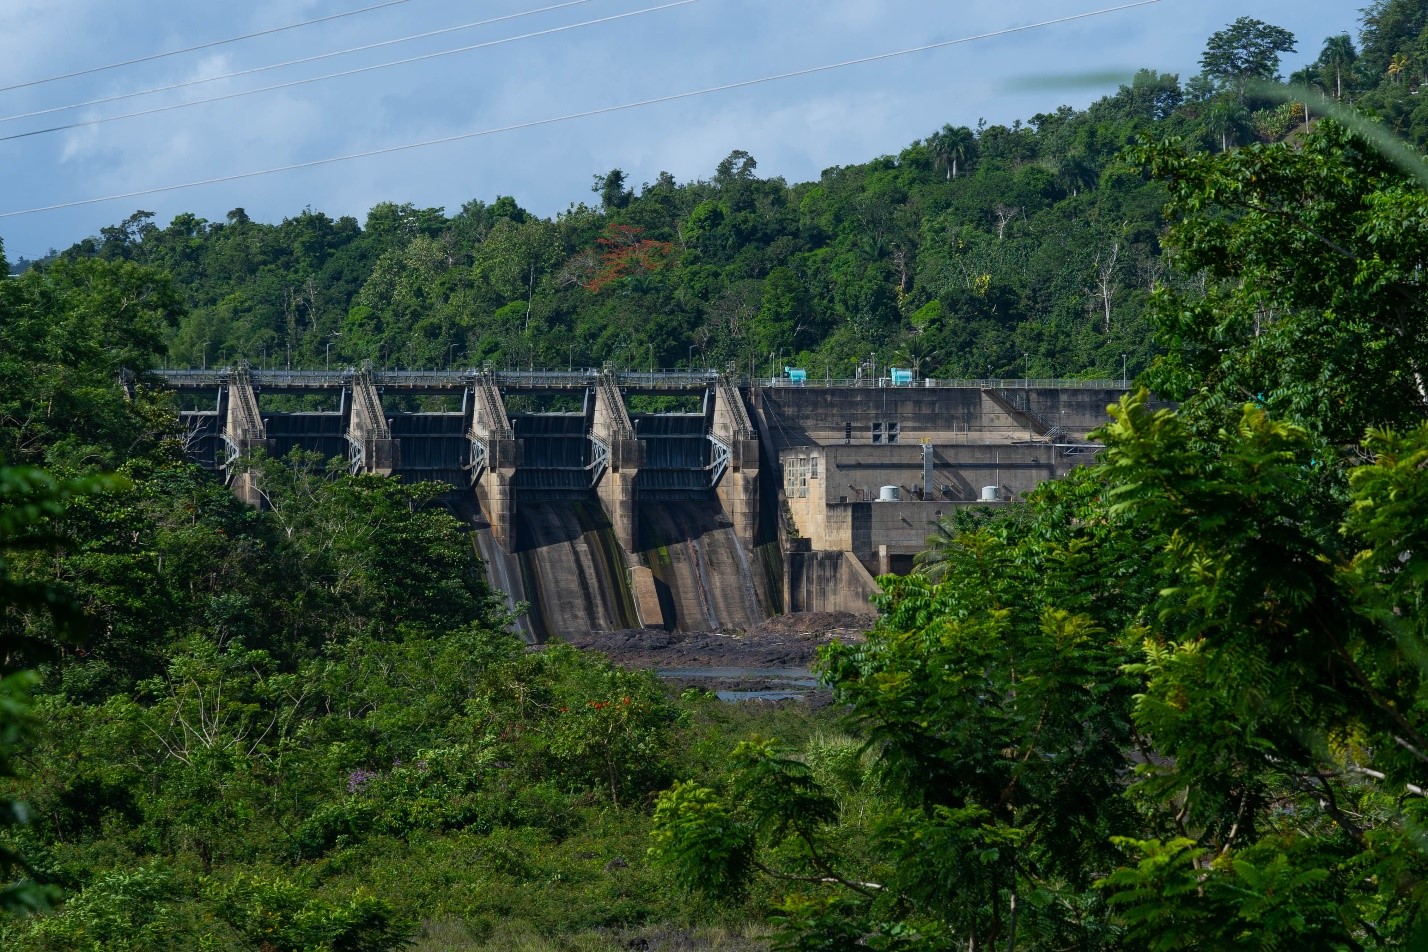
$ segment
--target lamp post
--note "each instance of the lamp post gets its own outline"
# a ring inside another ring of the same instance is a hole
[[[1126,360],[1127,356],[1124,352],[1122,355],[1122,389],[1127,389],[1127,383]]]
[[[691,344],[688,348],[688,362],[689,372],[693,373],[694,369],[693,358],[693,351],[697,348],[698,344]]]
[[[1029,353],[1024,353],[1024,389],[1029,389]]]
[[[202,343],[201,356],[201,369],[206,369],[206,353],[208,342],[206,341]]]

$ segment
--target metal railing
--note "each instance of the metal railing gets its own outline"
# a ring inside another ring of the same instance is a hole
[[[909,383],[893,383],[889,377],[869,378],[810,378],[805,382],[794,381],[785,376],[753,378],[754,386],[796,389],[829,388],[854,389],[889,389],[904,390],[927,389],[987,389],[1010,390],[1033,389],[1090,390],[1125,390],[1128,384],[1119,379],[1031,378],[918,378]],[[747,386],[750,378],[744,377],[737,380],[740,386]]]
[[[810,378],[805,381],[794,381],[785,376],[720,375],[717,371],[665,370],[649,372],[611,372],[607,375],[620,387],[655,390],[703,390],[722,378],[739,387],[870,389],[997,389],[1126,390],[1130,381],[1117,378],[1078,379],[1074,378],[919,378],[907,383],[893,383],[890,377],[836,378]],[[477,369],[458,370],[376,370],[372,373],[377,386],[401,389],[458,389],[470,386],[483,373]],[[498,386],[519,389],[588,389],[601,374],[593,370],[551,371],[500,370],[489,373]],[[356,370],[254,370],[249,373],[255,387],[324,389],[349,386]],[[171,386],[188,389],[224,385],[233,371],[229,368],[169,369],[152,372]]]

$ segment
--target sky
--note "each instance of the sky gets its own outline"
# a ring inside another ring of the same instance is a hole
[[[579,202],[594,203],[592,176],[620,167],[635,187],[669,171],[681,182],[710,177],[720,160],[737,148],[753,155],[759,176],[806,182],[828,168],[895,153],[946,124],[1008,123],[1067,105],[1083,108],[1144,67],[1191,77],[1210,34],[1244,15],[1283,27],[1298,37],[1298,52],[1284,57],[1285,75],[1315,58],[1326,36],[1358,30],[1357,4],[1330,0],[1167,0],[1011,33],[1010,29],[1117,6],[1133,0],[346,0],[250,0],[240,3],[133,0],[3,0],[0,4],[0,238],[10,261],[65,247],[143,208],[162,226],[182,211],[216,222],[237,206],[259,221],[277,222],[308,209],[359,218],[383,200],[457,212],[466,201],[510,195],[533,213],[550,217]],[[92,200],[454,137],[454,141],[195,187],[88,203]],[[619,106],[963,39],[935,49],[626,109]],[[44,82],[54,77],[345,13],[353,15],[125,66]],[[251,94],[229,95],[478,45],[482,47]],[[503,20],[340,56],[327,54],[498,18]],[[101,104],[65,107],[199,80],[209,81]],[[78,123],[179,104],[177,108],[90,125]],[[318,55],[322,60],[230,76]]]

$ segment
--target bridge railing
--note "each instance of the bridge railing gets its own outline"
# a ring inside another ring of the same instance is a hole
[[[593,386],[597,373],[593,371],[521,371],[508,370],[494,372],[493,376],[498,386],[506,386],[535,389],[583,389]]]
[[[797,382],[783,375],[754,377],[729,377],[736,385],[781,388],[989,389],[1010,390],[1024,389],[1101,390],[1125,389],[1129,381],[1116,378],[1080,379],[1054,378],[919,378],[909,382],[894,383],[889,376],[854,378],[815,378]],[[475,370],[377,370],[373,376],[378,386],[400,389],[459,389],[471,385],[480,372]],[[582,389],[593,386],[597,370],[547,371],[501,370],[492,373],[497,386],[536,389]],[[255,370],[250,371],[254,386],[323,389],[350,385],[355,370]],[[615,372],[613,376],[619,386],[650,390],[693,390],[706,388],[721,375],[716,371]],[[154,372],[172,386],[184,388],[219,386],[228,381],[231,368],[169,369]]]
[[[706,388],[720,377],[716,371],[698,372],[676,371],[655,371],[653,372],[622,372],[614,375],[620,386],[642,389],[677,389],[682,390]]]
[[[898,390],[919,389],[1011,389],[1114,390],[1125,389],[1128,383],[1118,379],[1010,378],[919,378],[907,383],[893,383],[889,377],[841,378],[809,378],[806,382],[792,380],[785,376],[755,377],[752,381],[755,386],[796,389],[803,388],[894,389]],[[748,386],[751,378],[745,377],[740,380],[740,386]]]
[[[412,389],[459,389],[470,385],[475,375],[474,371],[377,370],[373,372],[374,383],[379,386]]]
[[[177,370],[169,369],[154,371],[156,375],[172,386],[192,388],[193,387],[214,387],[227,384],[230,370],[220,368],[212,369],[183,369]]]

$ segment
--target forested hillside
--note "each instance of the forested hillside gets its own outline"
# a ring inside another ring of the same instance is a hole
[[[532,216],[510,197],[474,199],[455,212],[381,203],[361,222],[309,209],[276,225],[254,222],[239,208],[217,223],[182,214],[162,228],[142,210],[63,254],[149,264],[171,274],[186,314],[165,337],[167,363],[180,366],[250,361],[256,366],[352,365],[368,359],[385,366],[589,366],[757,368],[797,363],[815,376],[852,376],[859,360],[912,364],[927,376],[1118,375],[1123,353],[1137,370],[1151,357],[1144,303],[1154,286],[1176,280],[1159,247],[1164,189],[1118,158],[1140,136],[1181,136],[1207,152],[1279,140],[1301,129],[1306,110],[1296,96],[1246,92],[1247,79],[1274,77],[1294,38],[1256,20],[1226,29],[1207,46],[1203,74],[1185,79],[1148,70],[1083,111],[1063,107],[1009,125],[945,126],[894,154],[825,172],[816,183],[761,178],[755,157],[737,151],[717,162],[708,179],[680,184],[668,175],[636,187],[617,168],[594,176],[593,192],[552,220]],[[1428,139],[1428,110],[1416,94],[1428,65],[1422,11],[1415,4],[1383,1],[1368,8],[1360,38],[1328,37],[1315,63],[1292,79],[1382,117],[1417,144]]]

